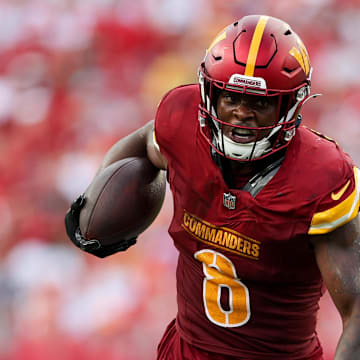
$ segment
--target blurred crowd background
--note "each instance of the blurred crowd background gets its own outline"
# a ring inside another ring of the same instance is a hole
[[[309,51],[314,69],[312,91],[322,93],[322,97],[308,102],[303,112],[305,124],[336,139],[360,166],[360,35],[360,2],[356,0],[235,0],[0,0],[0,9],[0,274],[0,360],[149,360],[155,358],[156,346],[167,323],[176,315],[175,280],[176,252],[167,231],[172,209],[171,196],[167,195],[164,207],[152,227],[139,237],[138,244],[127,252],[102,260],[86,255],[75,248],[65,236],[63,217],[71,201],[86,188],[105,153],[114,142],[152,119],[161,96],[169,89],[179,84],[197,82],[197,68],[214,36],[226,25],[247,14],[266,14],[282,18],[301,36]],[[332,359],[341,328],[340,319],[327,293],[321,301],[318,330],[325,348],[325,360]]]

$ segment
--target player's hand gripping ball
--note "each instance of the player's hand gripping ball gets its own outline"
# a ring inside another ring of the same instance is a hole
[[[165,172],[155,168],[147,158],[132,157],[120,160],[110,165],[97,175],[82,196],[84,200],[79,211],[79,227],[75,232],[73,242],[82,249],[100,257],[104,257],[119,251],[125,250],[136,242],[137,236],[141,233],[154,221],[160,210],[165,196],[166,182]]]

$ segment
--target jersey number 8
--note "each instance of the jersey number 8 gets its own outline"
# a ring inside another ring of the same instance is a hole
[[[203,283],[203,298],[206,314],[209,320],[218,326],[227,327],[236,327],[241,326],[247,323],[250,317],[250,309],[248,288],[238,279],[235,268],[231,260],[225,256],[213,250],[205,249],[195,253],[193,256],[203,264],[203,270],[205,277]],[[229,294],[229,303],[228,310],[224,309],[220,301],[222,290],[227,287]]]

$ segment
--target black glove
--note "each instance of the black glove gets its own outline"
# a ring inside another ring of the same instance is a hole
[[[98,257],[103,258],[107,256],[111,255],[117,252],[127,250],[131,246],[135,244],[137,237],[132,238],[128,240],[121,240],[118,242],[111,245],[102,245],[98,240],[94,239],[87,240],[81,233],[79,225],[79,220],[80,212],[84,205],[86,200],[83,194],[82,194],[73,202],[70,208],[67,212],[65,216],[65,223],[66,231],[68,236],[75,246],[86,252],[90,253]]]

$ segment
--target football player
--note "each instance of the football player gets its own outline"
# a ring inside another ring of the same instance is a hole
[[[159,105],[155,120],[115,144],[104,158],[101,169],[120,159],[133,156],[147,157],[158,169],[166,169],[174,200],[174,212],[169,231],[179,252],[177,271],[178,316],[169,325],[158,347],[158,359],[322,360],[322,349],[315,330],[319,300],[326,286],[343,320],[343,332],[337,348],[335,360],[360,360],[360,279],[359,170],[336,142],[301,125],[301,107],[310,97],[311,75],[312,69],[307,51],[302,41],[287,23],[273,17],[253,15],[242,18],[221,31],[209,47],[199,69],[199,84],[180,86],[166,94]],[[66,214],[67,233],[75,245],[95,255],[105,256],[117,250],[103,248],[93,249],[90,239],[85,239],[78,230],[79,214],[83,201],[81,196]],[[119,240],[118,249],[123,250],[135,242],[125,243]]]

